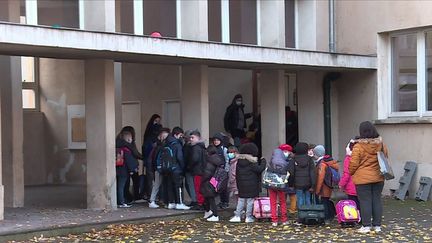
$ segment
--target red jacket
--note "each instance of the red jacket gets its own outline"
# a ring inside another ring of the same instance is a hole
[[[356,188],[354,183],[353,183],[351,175],[349,171],[349,167],[351,160],[351,156],[348,156],[348,154],[345,158],[343,165],[344,165],[343,174],[339,183],[339,187],[343,190],[344,190],[347,195],[357,196]]]

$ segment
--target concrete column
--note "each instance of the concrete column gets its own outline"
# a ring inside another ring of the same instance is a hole
[[[114,65],[115,85],[115,120],[116,134],[120,132],[122,128],[122,64],[118,62],[115,62]]]
[[[116,196],[115,153],[115,93],[114,62],[111,60],[85,60],[85,96],[86,118],[87,144],[87,208],[94,209],[112,209],[116,208]]]
[[[285,88],[285,78],[283,70],[263,70],[259,78],[259,82],[261,106],[261,124],[262,134],[264,134],[262,141],[262,151],[263,155],[266,159],[270,159],[273,149],[274,149],[281,144],[285,143],[285,97],[286,93]]]
[[[182,0],[177,0],[177,38],[193,40],[208,41],[208,4],[207,0],[190,0],[186,1]]]
[[[134,34],[137,35],[143,35],[144,33],[144,27],[143,18],[144,20],[143,11],[143,0],[133,0],[133,7],[134,25]]]
[[[182,87],[181,85],[182,119],[182,126],[186,129],[199,129],[203,138],[208,139],[209,137],[209,106],[208,83],[208,66],[204,65],[186,65],[182,66],[181,73]]]
[[[328,0],[318,1],[301,1],[299,0],[295,2],[296,14],[296,48],[301,49],[323,51],[328,51],[329,22],[328,17]]]
[[[91,1],[81,0],[80,3],[80,26],[86,30],[100,31],[111,32],[115,32],[116,28],[115,21],[115,0],[103,1]]]
[[[37,0],[25,0],[26,13],[26,23],[30,25],[38,25],[38,14],[37,7],[38,3]]]
[[[285,1],[277,0],[257,0],[257,37],[258,45],[266,46],[271,47],[285,47]]]

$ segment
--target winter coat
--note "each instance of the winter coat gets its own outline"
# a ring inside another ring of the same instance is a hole
[[[205,157],[206,150],[204,142],[198,142],[198,143],[190,145],[191,146],[190,151],[190,152],[187,159],[188,163],[187,166],[187,170],[194,176],[198,176],[202,175]]]
[[[185,165],[184,161],[183,150],[183,146],[180,141],[173,136],[169,134],[165,141],[165,146],[167,146],[171,148],[178,164],[179,165],[174,172],[180,174],[184,172]]]
[[[119,137],[117,138],[116,139],[116,147],[127,147],[131,152],[133,156],[137,159],[143,160],[143,157],[141,153],[139,153],[138,149],[137,149],[135,141],[134,141],[131,143],[126,142],[125,140]]]
[[[339,187],[343,190],[344,190],[347,195],[357,196],[356,188],[354,182],[353,184],[352,178],[349,172],[349,167],[351,159],[351,156],[347,155],[344,160],[343,166],[344,164],[343,174],[341,178],[339,183]]]
[[[236,104],[236,99],[242,97],[237,95],[238,96],[235,96],[232,102],[227,108],[224,117],[224,127],[226,131],[231,132],[239,129],[238,127],[238,123],[240,118],[239,116],[239,112],[243,113],[244,118],[244,122],[243,129],[246,128],[246,119],[250,118],[252,115],[249,113],[245,114],[244,111],[244,104],[243,104],[239,106]]]
[[[311,157],[306,154],[301,154],[299,155],[295,155],[292,163],[289,164],[289,170],[291,175],[289,179],[289,184],[291,187],[295,187],[295,189],[302,190],[308,190],[312,188],[315,189],[316,182],[316,178],[315,165]]]
[[[273,152],[272,157],[268,165],[268,171],[281,175],[286,175],[288,171],[289,162],[287,158],[285,158],[285,157],[282,150],[278,149],[275,149]]]
[[[124,165],[122,166],[116,166],[116,176],[121,176],[128,177],[130,172],[135,172],[138,168],[138,162],[134,156],[133,156],[132,152],[129,148],[129,147],[124,146],[127,142],[121,138],[117,138],[116,141],[116,149],[122,149],[124,153]]]
[[[202,175],[201,180],[200,192],[203,196],[207,198],[216,197],[217,195],[215,189],[212,184],[211,186],[210,180],[214,175],[218,167],[223,167],[225,163],[225,162],[218,154],[214,154],[212,155],[206,156],[206,161],[204,166]]]
[[[234,195],[238,195],[238,191],[236,179],[236,170],[238,159],[237,155],[236,158],[230,160],[229,165],[230,165],[229,174],[228,187],[228,191]]]
[[[339,169],[339,165],[338,162],[331,157],[327,155],[322,160],[318,162],[317,167],[317,180],[316,184],[315,193],[320,196],[330,198],[332,194],[333,189],[329,187],[324,183],[326,171],[327,167],[329,166],[337,170]]]
[[[349,170],[355,185],[359,185],[376,183],[384,181],[384,177],[381,175],[380,168],[377,156],[377,152],[383,150],[385,155],[388,156],[388,151],[387,147],[383,144],[381,136],[380,138],[368,139],[357,139],[352,152],[352,156],[351,161],[349,166]]]
[[[241,198],[253,198],[258,197],[261,190],[261,174],[264,170],[266,166],[266,162],[264,158],[260,160],[258,158],[248,154],[238,154],[238,160],[236,168],[236,179],[238,190],[238,196]]]

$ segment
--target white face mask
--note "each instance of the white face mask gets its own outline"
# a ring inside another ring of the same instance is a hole
[[[283,152],[283,153],[286,159],[287,158],[288,158],[290,154],[289,152]]]

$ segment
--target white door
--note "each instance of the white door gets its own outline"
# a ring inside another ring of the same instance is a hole
[[[122,127],[127,126],[131,126],[135,129],[136,135],[136,142],[138,148],[142,145],[142,136],[143,136],[142,132],[141,111],[141,104],[138,102],[127,102],[122,104]]]
[[[181,106],[180,101],[176,100],[172,100],[168,101],[163,101],[163,113],[162,122],[165,127],[167,127],[171,129],[177,126],[181,126]]]

